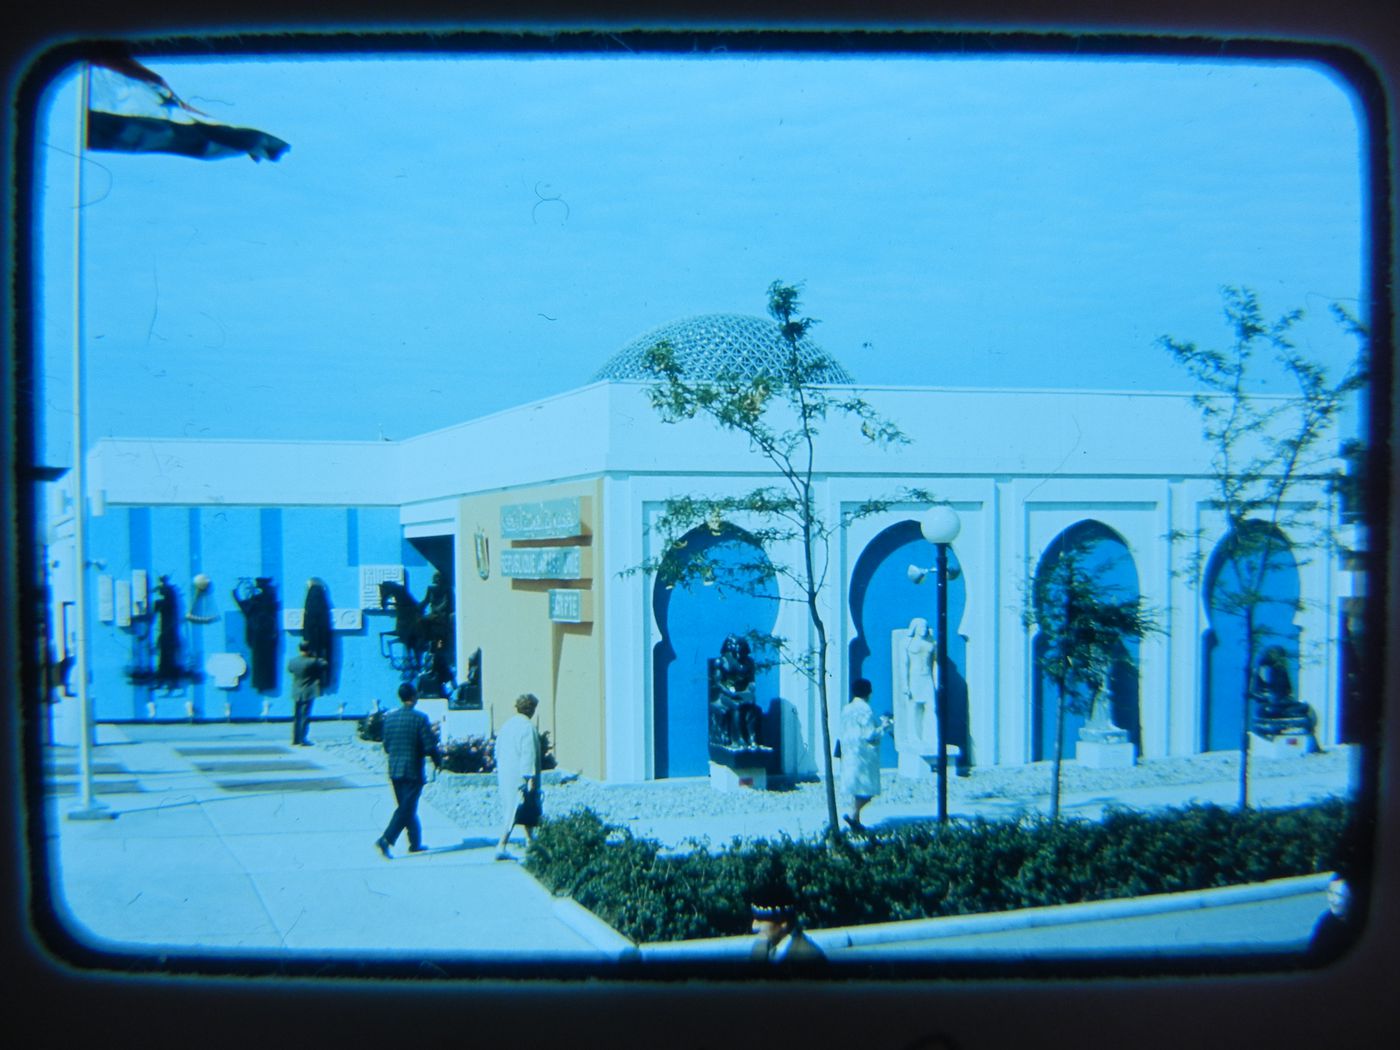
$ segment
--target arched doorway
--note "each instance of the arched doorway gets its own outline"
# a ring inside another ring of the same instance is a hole
[[[1045,586],[1063,569],[1067,559],[1073,558],[1075,569],[1089,577],[1093,590],[1107,602],[1128,602],[1140,598],[1139,578],[1129,547],[1118,533],[1097,520],[1085,519],[1064,530],[1047,546],[1035,570],[1036,594],[1057,592],[1055,585]],[[1031,757],[1034,762],[1053,758],[1060,695],[1056,682],[1040,669],[1046,650],[1045,636],[1038,632],[1031,643],[1033,659]],[[1138,668],[1139,640],[1126,638],[1109,674],[1107,686],[1112,701],[1111,712],[1114,723],[1129,734],[1130,741],[1141,751],[1141,730]],[[1076,755],[1079,730],[1086,722],[1086,714],[1065,710],[1061,755],[1066,760]],[[1051,606],[1037,614],[1053,618],[1058,610]]]
[[[904,521],[883,530],[862,551],[854,566],[850,591],[850,605],[855,633],[848,650],[851,679],[866,677],[872,684],[871,706],[876,715],[892,713],[893,663],[890,640],[895,629],[906,629],[914,618],[924,618],[932,627],[936,616],[936,590],[931,576],[920,585],[912,582],[907,572],[910,564],[925,568],[935,565],[936,547],[923,538],[917,521]],[[966,642],[957,632],[966,604],[966,581],[954,551],[949,549],[948,625],[949,677],[945,690],[948,742],[959,747],[958,768],[966,768],[972,761],[968,691],[965,677]],[[881,744],[881,765],[887,769],[897,766],[897,755],[892,736],[887,733]],[[845,703],[847,683],[840,683],[840,703]]]
[[[1287,537],[1278,529],[1258,522],[1239,535],[1232,532],[1219,542],[1208,561],[1203,583],[1209,626],[1202,639],[1203,750],[1239,749],[1245,721],[1249,680],[1261,654],[1274,646],[1282,649],[1289,681],[1298,682],[1299,629],[1294,622],[1301,594],[1297,561]]]
[[[660,573],[653,591],[653,610],[662,635],[653,652],[654,770],[657,778],[705,775],[709,770],[707,660],[718,656],[723,639],[729,635],[771,634],[778,618],[778,588],[771,574],[760,570],[768,561],[760,546],[744,531],[725,524],[716,532],[704,525],[686,534],[667,559],[701,555],[715,571],[713,580],[683,582],[667,588]],[[771,654],[755,648],[755,697],[767,709],[776,696],[778,676]],[[765,731],[772,734],[774,718],[765,718]],[[771,736],[762,742],[776,747]]]

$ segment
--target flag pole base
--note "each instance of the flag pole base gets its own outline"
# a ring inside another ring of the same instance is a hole
[[[95,804],[89,807],[68,811],[65,819],[79,821],[115,820],[118,815],[113,809]]]

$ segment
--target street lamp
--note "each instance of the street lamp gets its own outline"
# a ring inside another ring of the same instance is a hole
[[[936,581],[936,643],[937,677],[935,693],[935,710],[937,747],[934,764],[937,781],[937,818],[940,824],[947,822],[947,747],[946,743],[947,709],[946,684],[949,672],[947,653],[947,622],[948,548],[960,532],[960,518],[950,506],[940,505],[931,508],[918,517],[921,534],[936,547],[935,577]],[[920,583],[930,571],[911,564],[908,569],[909,578],[916,584]]]

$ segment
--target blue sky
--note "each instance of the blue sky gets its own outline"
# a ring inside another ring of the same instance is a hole
[[[384,58],[202,61],[145,59],[184,98],[220,122],[257,127],[292,144],[279,163],[89,153],[84,179],[84,309],[88,332],[89,435],[369,439],[408,436],[583,385],[614,351],[650,327],[708,311],[761,314],[771,280],[803,281],[805,311],[821,321],[812,336],[864,384],[1182,389],[1188,382],[1153,343],[1163,334],[1221,344],[1220,285],[1253,286],[1271,314],[1304,307],[1300,345],[1339,371],[1355,349],[1326,315],[1333,299],[1355,307],[1363,286],[1363,142],[1349,92],[1322,69],[1299,64],[992,58]],[[44,461],[67,463],[76,90],[57,84],[43,142]]]

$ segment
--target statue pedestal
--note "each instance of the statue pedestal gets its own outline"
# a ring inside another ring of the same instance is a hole
[[[1097,769],[1120,768],[1132,768],[1136,762],[1136,748],[1130,741],[1096,740],[1088,740],[1080,739],[1076,745],[1076,761],[1081,767]]]
[[[455,710],[447,709],[444,714],[443,735],[446,739],[462,740],[471,737],[487,738],[490,734],[490,721],[489,712],[484,710]],[[436,720],[436,715],[429,713],[430,720]],[[426,702],[419,700],[419,707]]]
[[[765,767],[731,767],[711,760],[709,764],[711,786],[716,790],[725,792],[743,790],[766,790],[768,773]]]
[[[1283,733],[1267,738],[1251,731],[1250,738],[1250,752],[1253,757],[1267,759],[1292,757],[1312,753],[1318,750],[1315,738],[1312,734],[1303,732]]]

